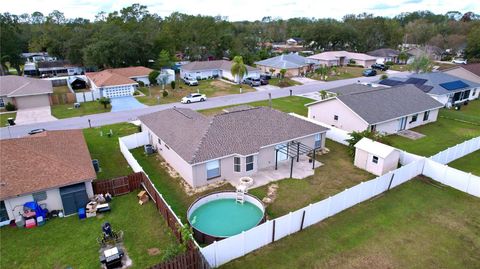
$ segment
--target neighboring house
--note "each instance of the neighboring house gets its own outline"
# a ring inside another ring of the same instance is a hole
[[[427,46],[419,47],[414,47],[405,51],[410,55],[410,59],[407,61],[410,62],[415,58],[423,55],[427,55],[431,60],[437,61],[441,60],[443,54],[444,54],[445,50],[435,46],[425,45]]]
[[[153,71],[152,69],[140,66],[132,67],[109,69],[103,70],[103,71],[87,73],[86,75],[89,81],[92,91],[98,96],[111,98],[127,96],[133,96],[133,94],[140,81],[146,85],[150,85],[148,75]]]
[[[398,164],[400,157],[400,153],[397,149],[392,147],[372,140],[364,137],[358,142],[354,145],[355,149],[355,154],[354,165],[375,175],[380,176],[398,168]]]
[[[51,95],[53,92],[52,84],[50,81],[20,76],[9,75],[7,76],[0,76],[0,108],[2,108],[9,102],[15,105],[19,109],[24,109],[38,107],[51,106]]]
[[[292,37],[294,38],[290,38],[286,40],[286,44],[292,46],[302,45],[304,41],[303,39],[296,37]]]
[[[71,64],[69,61],[63,60],[58,60],[54,61],[42,61],[36,62],[36,66],[38,71],[38,76],[54,76],[81,75],[85,74],[85,68],[80,66]]]
[[[56,61],[56,57],[50,57],[48,54],[48,52],[29,52],[27,53],[23,53],[21,54],[22,58],[24,58],[26,62],[32,62],[51,61]]]
[[[231,81],[238,81],[238,78],[233,76],[231,73],[232,61],[222,60],[214,60],[210,61],[198,61],[190,62],[180,67],[180,75],[182,78],[189,77],[200,79],[217,78],[219,77],[227,79]],[[261,71],[258,69],[247,65],[247,72],[241,80],[247,77],[259,77]]]
[[[388,86],[392,86],[404,84],[410,84],[414,85],[447,107],[450,107],[456,104],[464,102],[468,100],[473,100],[479,98],[480,92],[480,84],[445,73],[441,72],[432,72],[430,73],[413,74],[408,79],[400,78],[391,78],[379,81],[379,84]]]
[[[480,63],[476,63],[474,64],[460,65],[456,65],[455,67],[442,71],[444,73],[451,75],[480,84]]]
[[[190,109],[178,108],[169,109],[139,117],[142,124],[142,131],[147,132],[151,143],[158,151],[161,156],[177,171],[190,186],[198,187],[222,180],[237,181],[240,177],[253,175],[260,170],[269,169],[274,170],[276,162],[288,162],[289,157],[285,152],[295,153],[298,147],[311,150],[324,148],[325,142],[325,133],[328,129],[321,126],[267,107],[253,107],[233,107],[228,112],[208,117]]]
[[[285,69],[286,70],[285,77],[291,77],[300,76],[315,69],[316,61],[299,55],[295,53],[291,53],[289,54],[283,54],[278,56],[255,62],[256,66],[263,72],[273,73],[271,75],[280,75],[280,70]]]
[[[366,54],[344,51],[328,51],[317,54],[307,57],[310,59],[317,61],[319,65],[328,66],[343,66],[348,64],[352,61],[354,61],[355,65],[359,65],[365,67],[369,67],[377,61],[377,58]]]
[[[355,131],[359,131],[370,130],[388,134],[396,133],[401,130],[410,129],[425,124],[436,121],[439,110],[443,105],[412,85],[402,85],[394,87],[388,88],[381,87],[372,89],[368,91],[360,90],[354,93],[335,96],[335,97],[307,104],[309,118],[350,132]],[[364,88],[364,85],[358,87]]]
[[[23,203],[37,201],[40,205],[44,204],[49,211],[56,210],[63,210],[66,215],[74,214],[81,208],[85,206],[93,195],[92,182],[96,177],[89,151],[81,130],[68,130],[64,131],[49,131],[26,137],[0,140],[1,156],[0,173],[0,216],[2,224],[7,224],[11,220],[15,219],[23,209]]]
[[[165,84],[169,84],[173,81],[175,81],[175,71],[172,69],[163,69],[159,71],[159,74],[156,80],[159,85]]]
[[[376,62],[382,64],[384,64],[388,62],[392,62],[396,64],[400,62],[399,61],[398,56],[400,55],[400,51],[388,48],[381,48],[383,49],[378,49],[373,51],[367,52],[367,54],[376,58]]]

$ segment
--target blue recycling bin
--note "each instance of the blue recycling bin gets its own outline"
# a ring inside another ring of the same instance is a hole
[[[86,212],[85,208],[79,208],[78,211],[78,215],[79,219],[85,219],[86,217]]]

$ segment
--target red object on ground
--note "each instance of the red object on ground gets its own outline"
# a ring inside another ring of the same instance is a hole
[[[26,222],[25,227],[28,228],[34,228],[36,227],[36,223],[35,219],[30,219],[26,220]]]

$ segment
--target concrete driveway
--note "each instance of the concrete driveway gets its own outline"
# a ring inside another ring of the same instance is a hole
[[[320,81],[304,77],[292,77],[291,79],[302,84],[306,85],[314,83],[324,82],[322,81]]]
[[[111,107],[112,105],[111,111],[113,112],[124,111],[129,110],[142,108],[146,108],[147,106],[139,102],[135,97],[131,96],[127,96],[125,97],[112,98],[111,101]]]
[[[255,87],[256,90],[259,91],[266,91],[280,89],[280,87],[272,85],[266,84],[268,85],[264,85]]]
[[[15,122],[17,125],[21,125],[39,123],[53,121],[57,120],[56,118],[51,115],[51,111],[50,106],[46,106],[44,107],[40,107],[25,109],[18,109],[16,117]]]

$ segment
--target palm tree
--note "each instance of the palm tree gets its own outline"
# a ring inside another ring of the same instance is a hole
[[[111,102],[110,98],[106,97],[103,97],[99,99],[98,102],[103,105],[106,110],[107,108],[107,107]]]
[[[398,60],[402,63],[407,63],[407,62],[409,58],[408,54],[404,51],[402,51],[398,56]]]
[[[233,59],[233,63],[231,69],[231,73],[234,78],[236,78],[238,84],[239,82],[239,85],[244,76],[248,74],[248,71],[246,65],[244,64],[242,56],[235,56]]]

